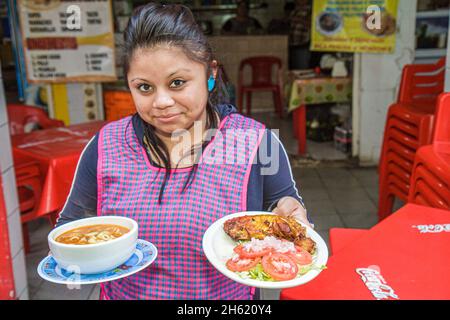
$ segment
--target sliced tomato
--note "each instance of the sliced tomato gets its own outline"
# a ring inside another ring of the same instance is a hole
[[[308,265],[312,263],[312,255],[308,252],[302,248],[298,246],[295,246],[296,250],[296,252],[291,252],[287,253],[288,256],[294,260],[297,264],[302,265]]]
[[[228,269],[234,272],[240,272],[249,270],[253,268],[259,263],[261,262],[261,258],[260,257],[254,258],[243,258],[235,256],[235,257],[231,258],[227,261],[226,265]]]
[[[245,248],[242,244],[240,245],[239,245],[234,248],[234,252],[238,254],[241,258],[252,258],[261,257],[271,252],[273,250],[270,248],[266,248],[259,251],[247,250]]]
[[[294,279],[297,275],[298,271],[298,267],[294,260],[285,254],[275,252],[270,254],[263,257],[262,260],[262,266],[264,271],[276,280],[289,280]]]

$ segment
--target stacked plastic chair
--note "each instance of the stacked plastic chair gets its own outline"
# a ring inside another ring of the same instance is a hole
[[[436,64],[422,65],[406,65],[403,71],[399,94],[398,102],[391,105],[388,111],[379,166],[379,199],[378,214],[380,221],[392,213],[393,204],[396,197],[405,202],[407,201],[410,187],[411,174],[413,169],[414,159],[418,148],[431,143],[434,116],[438,94],[443,92],[445,73],[445,59],[441,58]]]
[[[409,194],[408,201],[413,203],[443,209],[450,210],[450,93],[445,93],[439,96],[435,118],[433,140],[431,145],[424,146],[419,149],[416,155],[411,182],[411,186]]]

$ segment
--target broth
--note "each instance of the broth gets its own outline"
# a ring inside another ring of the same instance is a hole
[[[95,225],[91,225],[79,227],[65,232],[57,237],[55,241],[65,244],[85,245],[92,244],[102,243],[108,241],[116,239],[130,231],[130,229],[119,225],[107,224],[99,224]]]

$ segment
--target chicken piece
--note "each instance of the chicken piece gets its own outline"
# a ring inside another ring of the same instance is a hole
[[[249,215],[230,219],[224,223],[224,232],[236,241],[243,240],[251,240],[252,238],[263,239],[267,236],[272,236],[294,242],[296,244],[312,254],[315,252],[316,245],[314,241],[306,236],[306,228],[303,226],[293,218],[288,218],[275,215]]]

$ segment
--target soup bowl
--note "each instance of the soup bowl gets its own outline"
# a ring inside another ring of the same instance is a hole
[[[70,272],[85,274],[94,274],[101,273],[112,270],[127,261],[132,255],[135,250],[138,234],[138,226],[137,222],[129,218],[118,216],[99,216],[77,220],[58,227],[51,231],[48,235],[48,243],[52,256],[60,267]],[[110,224],[122,226],[128,228],[130,231],[115,239],[104,242],[92,244],[67,244],[55,241],[56,238],[67,231],[85,226],[96,225],[100,224]]]

